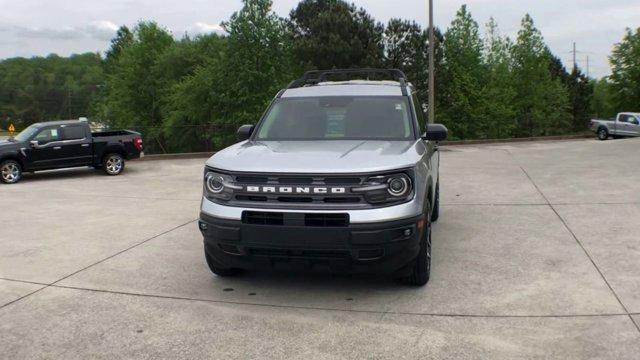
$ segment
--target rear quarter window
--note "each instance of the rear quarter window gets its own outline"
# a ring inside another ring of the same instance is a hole
[[[64,140],[77,140],[85,138],[85,128],[81,126],[68,126],[63,129],[64,136]]]

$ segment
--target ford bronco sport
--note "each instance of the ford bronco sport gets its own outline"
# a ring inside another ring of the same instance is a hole
[[[203,179],[204,189],[199,226],[204,238],[205,258],[212,272],[220,276],[232,276],[243,270],[265,267],[283,267],[304,270],[321,268],[336,272],[390,274],[416,285],[424,285],[429,281],[431,262],[431,223],[439,217],[439,155],[437,142],[446,139],[447,130],[444,126],[427,122],[414,88],[400,70],[354,69],[308,72],[279,93],[257,125],[244,125],[238,130],[239,143],[219,152],[207,161]]]

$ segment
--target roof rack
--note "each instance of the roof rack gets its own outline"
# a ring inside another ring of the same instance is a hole
[[[300,78],[291,82],[286,89],[300,88],[300,87],[316,85],[323,82],[332,81],[344,81],[360,79],[367,80],[384,80],[399,81],[403,96],[408,95],[407,86],[407,78],[404,72],[398,69],[355,68],[355,69],[316,70],[307,72]]]

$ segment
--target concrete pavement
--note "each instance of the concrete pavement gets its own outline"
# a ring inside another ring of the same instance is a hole
[[[203,160],[178,160],[129,163],[124,175],[113,178],[85,168],[29,175],[18,185],[0,187],[0,353],[6,358],[314,358],[327,358],[598,359],[637,359],[640,349],[640,182],[639,139],[601,142],[595,140],[445,147],[442,152],[442,215],[434,230],[434,265],[431,282],[424,288],[407,287],[384,279],[320,275],[253,273],[230,279],[217,278],[209,273],[202,255],[202,240],[196,225],[201,189]]]

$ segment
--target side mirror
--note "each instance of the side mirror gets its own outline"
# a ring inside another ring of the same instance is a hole
[[[237,138],[239,141],[243,141],[248,140],[251,136],[256,126],[252,125],[243,125],[238,129],[237,134]]]
[[[30,147],[35,149],[39,147],[39,145],[38,141],[34,140],[33,140],[28,143],[30,143]]]
[[[444,125],[440,124],[427,124],[426,129],[426,133],[421,137],[425,140],[432,141],[442,141],[446,139],[448,134],[448,129]]]

